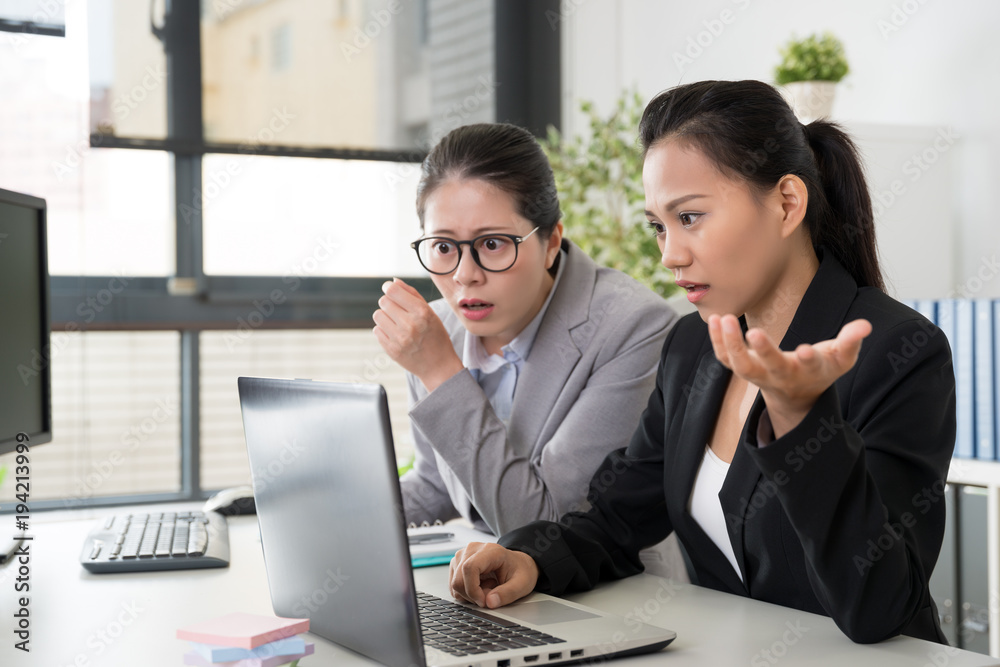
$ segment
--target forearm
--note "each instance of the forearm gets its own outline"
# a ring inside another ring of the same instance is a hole
[[[410,415],[413,426],[462,482],[477,511],[496,534],[539,518],[556,518],[558,514],[533,465],[528,458],[515,452],[508,440],[506,427],[498,417],[481,389],[469,373],[460,371],[412,408]]]
[[[445,522],[459,516],[448,494],[429,483],[412,470],[400,479],[400,483],[404,512],[407,523],[420,524],[424,522],[431,523],[438,521]]]

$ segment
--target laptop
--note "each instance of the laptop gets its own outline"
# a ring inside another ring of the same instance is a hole
[[[471,666],[514,667],[590,660],[659,650],[674,639],[676,633],[535,592],[514,604],[492,611],[456,602],[443,581],[440,589],[416,592],[385,393],[380,385],[239,377],[238,388],[268,582],[274,612],[281,617],[308,617],[313,633],[385,665],[403,667]]]

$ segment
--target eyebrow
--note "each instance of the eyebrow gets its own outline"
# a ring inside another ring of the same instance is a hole
[[[473,231],[473,237],[491,233],[507,233],[517,235],[522,235],[515,230],[508,230],[501,227],[484,227],[474,230]],[[449,229],[441,229],[431,233],[425,231],[425,237],[448,236],[454,236],[455,232]]]
[[[675,199],[668,204],[665,210],[669,212],[687,201],[699,198],[708,198],[711,196],[703,194],[690,194]],[[656,215],[647,209],[644,213],[648,216],[656,217],[654,216]]]

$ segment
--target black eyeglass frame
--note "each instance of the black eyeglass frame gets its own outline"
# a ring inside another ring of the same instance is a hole
[[[410,243],[410,247],[416,252],[421,266],[430,273],[436,275],[447,275],[452,273],[460,267],[462,256],[462,245],[468,245],[474,261],[479,267],[488,272],[498,273],[510,270],[516,262],[519,252],[519,245],[536,232],[540,228],[536,227],[525,236],[503,233],[493,233],[481,235],[469,240],[461,241],[443,236],[425,237]],[[514,257],[510,265],[503,269],[489,269],[482,264],[474,244],[481,239],[503,237],[509,239],[514,245],[515,252]],[[458,251],[458,257],[454,267],[450,270],[445,272],[434,271],[425,265],[420,255],[419,248],[421,243],[434,240],[442,240],[454,244]]]

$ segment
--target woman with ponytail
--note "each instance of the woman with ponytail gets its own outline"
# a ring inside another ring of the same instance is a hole
[[[945,521],[944,484],[955,440],[955,397],[951,353],[944,335],[925,318],[886,295],[878,263],[871,203],[856,147],[836,124],[821,120],[803,127],[775,89],[763,83],[705,81],[661,92],[646,107],[639,130],[644,153],[643,179],[648,222],[659,243],[663,261],[699,311],[679,320],[664,344],[655,388],[629,445],[609,455],[592,479],[590,511],[566,514],[558,523],[535,522],[504,535],[497,545],[470,545],[452,562],[452,593],[489,608],[512,602],[534,589],[557,594],[589,588],[602,579],[620,578],[642,571],[637,551],[675,532],[688,557],[691,579],[702,586],[830,616],[852,641],[874,642],[902,634],[945,643],[928,585],[942,542]]]

